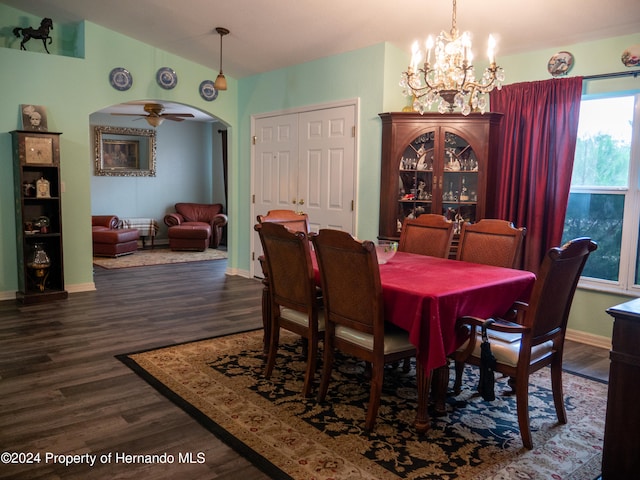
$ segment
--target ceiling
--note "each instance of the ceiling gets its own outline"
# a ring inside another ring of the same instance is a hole
[[[54,25],[78,21],[83,19],[206,66],[218,72],[220,39],[214,27],[226,27],[231,31],[223,40],[223,72],[237,79],[365,47],[387,41],[409,51],[414,39],[424,40],[428,34],[436,34],[451,27],[452,0],[402,0],[398,2],[386,0],[178,0],[0,0],[5,4],[34,15],[53,18]],[[573,43],[640,32],[640,0],[459,0],[457,7],[457,26],[460,31],[469,30],[474,34],[475,58],[484,57],[488,33],[496,34],[499,41],[498,56],[548,48],[561,49]]]
[[[213,77],[219,69],[220,37],[214,30],[218,25],[231,31],[223,40],[223,69],[225,74],[237,79],[359,49],[387,41],[409,51],[412,43],[451,28],[452,0],[404,0],[397,2],[385,0],[51,0],[0,0],[4,4],[37,16],[53,18],[54,25],[85,20],[211,68]],[[487,36],[492,32],[498,39],[498,64],[500,56],[547,48],[559,50],[573,43],[640,32],[640,0],[458,0],[457,5],[457,26],[460,31],[470,30],[474,36],[475,57],[484,57]],[[198,121],[215,120],[200,111],[181,105],[162,102],[168,112],[193,113]],[[113,106],[103,112],[144,112],[140,101],[136,105]]]

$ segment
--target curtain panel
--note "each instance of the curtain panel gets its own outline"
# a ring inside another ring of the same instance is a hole
[[[494,202],[496,211],[491,213],[495,218],[508,219],[518,226],[527,227],[524,252],[524,268],[536,273],[546,251],[561,242],[570,186],[577,135],[582,86],[582,76],[506,85],[500,90],[493,90],[490,94],[491,111],[503,113],[502,140],[497,168],[498,174]]]

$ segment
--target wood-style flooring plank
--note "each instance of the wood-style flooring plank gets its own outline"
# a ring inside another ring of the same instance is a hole
[[[0,467],[0,479],[177,479],[266,480],[265,475],[228,447],[116,359],[115,355],[237,332],[261,327],[261,281],[225,275],[226,260],[213,261],[111,270],[95,267],[96,291],[71,294],[68,299],[50,304],[19,306],[13,301],[0,302],[0,451],[103,454],[119,452],[133,454],[204,452],[205,463],[173,465],[110,464],[91,467],[44,464]],[[600,378],[608,378],[608,351],[568,341],[565,351],[565,367]]]
[[[95,269],[96,291],[73,294],[66,300],[44,305],[18,306],[13,300],[0,303],[0,450],[66,454],[122,452],[132,454],[203,452],[206,463],[161,465],[113,464],[90,467],[52,464],[1,466],[0,478],[86,479],[143,478],[170,479],[262,479],[269,478],[220,441],[179,408],[165,398],[114,357],[116,355],[261,327],[261,302],[262,284],[257,280],[225,275],[226,261],[212,261],[115,270]]]

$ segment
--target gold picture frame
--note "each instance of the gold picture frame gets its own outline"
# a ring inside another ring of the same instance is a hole
[[[95,142],[95,176],[156,176],[156,145],[155,130],[107,126],[95,126],[94,130]]]

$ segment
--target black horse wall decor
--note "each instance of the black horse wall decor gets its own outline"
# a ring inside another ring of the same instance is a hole
[[[41,39],[45,49],[48,54],[50,53],[47,47],[47,39],[50,45],[52,42],[52,37],[48,34],[53,28],[53,23],[51,18],[43,18],[39,28],[37,29],[30,27],[23,28],[19,27],[14,28],[13,32],[16,37],[20,37],[22,35],[23,38],[20,44],[20,50],[26,50],[25,43],[32,39]]]

